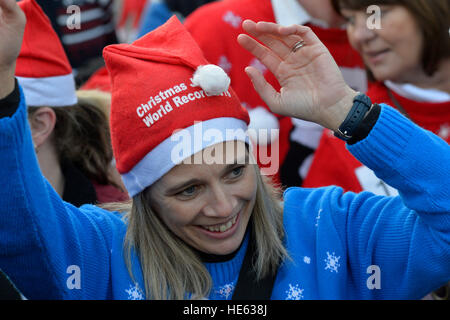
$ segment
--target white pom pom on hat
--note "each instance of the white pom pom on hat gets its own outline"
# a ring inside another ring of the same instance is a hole
[[[248,110],[250,118],[249,130],[248,131],[250,138],[256,143],[261,146],[265,146],[269,145],[277,140],[279,136],[279,122],[276,116],[269,111],[263,107],[256,107]]]
[[[231,81],[229,77],[224,70],[220,67],[216,65],[210,64],[206,65],[202,65],[198,67],[194,74],[192,81],[193,84],[202,88],[207,96],[217,96],[222,94],[228,90]]]

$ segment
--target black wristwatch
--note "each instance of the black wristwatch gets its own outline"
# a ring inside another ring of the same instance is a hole
[[[371,109],[372,105],[371,99],[365,94],[359,93],[354,99],[352,108],[348,114],[346,118],[337,131],[333,132],[335,136],[345,141],[349,141],[354,135],[361,123],[364,119],[368,111]]]

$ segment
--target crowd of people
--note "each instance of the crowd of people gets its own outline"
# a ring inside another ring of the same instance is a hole
[[[0,175],[3,179],[0,195],[0,299],[215,299],[331,300],[340,299],[449,299],[450,257],[450,3],[446,0],[235,0],[199,1],[145,0],[80,0],[74,1],[0,0]]]

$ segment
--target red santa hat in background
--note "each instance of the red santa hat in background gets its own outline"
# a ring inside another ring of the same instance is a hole
[[[104,66],[100,68],[90,76],[88,80],[81,86],[80,90],[97,90],[110,93],[111,92],[111,88],[110,79],[108,72],[105,66]]]
[[[21,49],[16,66],[16,77],[23,90],[27,105],[32,106],[48,106],[52,107],[67,106],[73,105],[77,103],[75,83],[71,66],[58,36],[53,29],[50,21],[38,4],[33,0],[23,0],[17,3],[24,12],[27,20]]]
[[[104,57],[111,80],[112,89],[111,124],[111,137],[117,168],[129,193],[132,197],[151,185],[175,166],[203,149],[218,143],[232,140],[249,141],[246,132],[249,121],[249,115],[229,85],[231,80],[220,67],[208,64],[200,49],[182,24],[175,16],[162,26],[131,44],[120,44],[107,46],[104,50]]]

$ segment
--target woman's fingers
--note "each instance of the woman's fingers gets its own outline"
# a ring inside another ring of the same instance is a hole
[[[251,80],[254,87],[260,96],[271,109],[274,112],[278,113],[280,108],[280,101],[279,103],[280,96],[278,92],[266,81],[264,77],[256,68],[252,67],[246,67],[245,71]]]
[[[250,20],[245,20],[242,25],[244,30],[252,37],[257,39],[260,41],[276,53],[280,58],[284,59],[290,54],[291,50],[288,44],[285,43],[281,38],[276,35],[269,34],[267,33],[258,31],[256,27],[256,23]]]
[[[283,39],[283,42],[289,47],[290,51],[296,43],[302,40],[308,45],[320,44],[321,42],[309,27],[301,25],[281,26],[277,24],[270,22],[259,22],[255,24],[255,32],[269,34],[279,38]]]
[[[300,25],[291,25],[291,26],[284,27],[286,26],[280,26],[278,31],[281,36],[297,36],[301,39],[304,40],[307,45],[311,45],[322,44],[322,43],[319,39],[309,27]]]
[[[293,32],[287,33],[281,33],[280,30],[281,26],[277,24],[269,22],[259,22],[255,24],[255,28],[256,32],[263,34],[269,34],[275,37],[282,39],[283,43],[285,44],[288,51],[291,52],[293,45],[303,39],[300,35]]]
[[[274,74],[276,74],[277,69],[282,61],[279,56],[269,49],[261,44],[257,41],[251,37],[245,34],[240,34],[237,39],[239,44],[253,55],[258,59]]]

